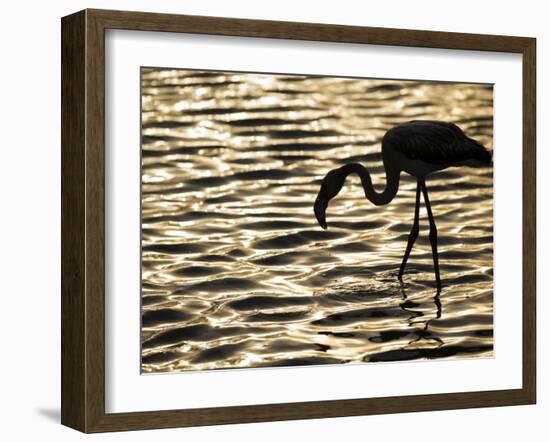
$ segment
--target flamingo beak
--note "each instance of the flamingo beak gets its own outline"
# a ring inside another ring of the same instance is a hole
[[[321,189],[318,196],[315,201],[314,206],[314,212],[317,220],[319,224],[323,229],[327,229],[326,216],[326,209],[328,205],[328,200],[323,194],[323,189]]]

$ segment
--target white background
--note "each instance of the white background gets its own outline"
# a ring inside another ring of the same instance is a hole
[[[271,40],[121,31],[108,31],[106,45],[106,255],[106,356],[106,412],[121,412],[340,399],[521,388],[521,306],[522,194],[516,190],[522,186],[521,159],[522,125],[522,67],[520,55],[457,51]],[[140,249],[137,234],[140,229],[140,69],[142,65],[212,69],[341,75],[494,83],[495,209],[495,358],[478,358],[474,360],[417,361],[404,363],[244,370],[223,370],[155,376],[139,374],[140,336],[139,296],[141,283],[140,266]]]
[[[276,440],[305,437],[321,441],[357,437],[382,440],[462,441],[466,439],[483,440],[545,440],[548,436],[547,416],[550,412],[550,388],[544,373],[549,371],[549,326],[542,316],[550,304],[544,293],[549,291],[549,278],[542,273],[548,265],[550,238],[542,227],[550,221],[548,203],[543,204],[543,190],[549,187],[550,179],[542,170],[550,161],[550,154],[542,148],[550,144],[550,130],[545,123],[550,119],[550,87],[544,79],[550,78],[550,36],[544,2],[531,0],[519,2],[464,0],[447,4],[436,1],[359,2],[355,1],[322,2],[290,1],[265,2],[192,0],[176,1],[68,1],[33,2],[22,0],[5,4],[2,12],[2,67],[0,74],[2,124],[0,190],[3,202],[0,220],[1,244],[2,305],[1,325],[3,346],[0,381],[2,423],[0,434],[5,441],[35,438],[58,440],[77,440],[85,437],[59,425],[60,355],[59,342],[60,276],[60,128],[60,40],[59,17],[85,7],[120,9],[377,26],[536,36],[538,40],[538,155],[539,187],[538,250],[539,372],[538,405],[532,406],[392,415],[155,431],[92,436],[101,440],[180,440],[184,438],[191,440]]]

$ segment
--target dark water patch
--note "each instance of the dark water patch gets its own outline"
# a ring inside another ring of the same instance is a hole
[[[318,334],[327,336],[331,336],[339,338],[348,339],[353,339],[357,337],[357,333],[351,332],[343,332],[323,331],[319,331]]]
[[[200,187],[207,187],[222,186],[228,183],[228,177],[211,176],[205,177],[186,180],[186,184],[189,186]]]
[[[297,247],[308,243],[310,241],[303,237],[298,234],[292,234],[287,236],[272,238],[272,239],[256,241],[254,244],[254,248],[267,250],[272,249],[285,249]]]
[[[480,330],[476,330],[471,332],[474,336],[476,336],[484,338],[492,338],[494,335],[494,330],[492,329],[484,329]]]
[[[466,274],[462,275],[452,278],[446,278],[446,283],[450,285],[461,284],[473,284],[483,282],[491,281],[493,276],[480,271],[479,273],[471,274]]]
[[[174,213],[151,217],[147,217],[142,219],[142,223],[149,224],[154,223],[167,222],[165,221],[180,222],[210,219],[218,220],[223,219],[234,219],[235,215],[228,213],[221,212],[216,210],[217,211],[190,211],[182,213]]]
[[[167,299],[167,297],[163,295],[145,295],[145,293],[142,297],[141,302],[142,306],[148,306],[160,304],[165,303]]]
[[[157,235],[162,235],[163,233],[163,229],[149,228],[147,228],[143,227],[141,231],[142,235],[142,237],[153,237]]]
[[[421,359],[430,359],[450,357],[458,355],[473,355],[488,352],[493,350],[493,345],[480,345],[468,347],[469,346],[450,345],[430,349],[426,348],[392,350],[371,355],[368,355],[363,358],[363,362],[382,362],[399,361]]]
[[[292,322],[296,321],[301,320],[307,317],[309,313],[308,311],[300,311],[296,312],[269,313],[259,313],[246,317],[246,322],[272,322],[276,323],[283,322]]]
[[[309,120],[294,120],[290,121],[286,119],[276,118],[249,118],[245,119],[227,121],[226,124],[237,127],[253,127],[273,125],[286,125],[290,123],[295,124],[305,124],[309,122]]]
[[[367,88],[366,91],[367,93],[378,92],[391,92],[400,91],[402,88],[402,86],[398,84],[381,84],[383,85],[379,85]]]
[[[188,156],[194,155],[208,151],[212,151],[215,153],[219,152],[220,150],[227,149],[227,147],[222,145],[201,145],[197,146],[184,146],[175,148],[175,147],[168,150],[157,150],[142,148],[142,158],[161,157],[169,156],[172,157],[179,155],[183,155]]]
[[[472,132],[473,133],[480,133],[484,131],[491,131],[493,130],[493,126],[492,122],[485,124],[483,124],[480,122],[470,125],[467,130],[468,133]]]
[[[142,129],[157,128],[168,128],[170,129],[175,128],[179,128],[192,126],[196,123],[192,122],[182,121],[166,120],[158,121],[150,122],[142,124]]]
[[[150,290],[148,289],[155,290],[162,289],[166,287],[165,284],[151,281],[147,281],[142,284],[142,288],[146,290]]]
[[[396,306],[397,300],[401,298],[402,292],[395,290],[357,284],[356,286],[347,286],[343,285],[339,287],[331,287],[329,292],[316,296],[317,304],[323,307],[333,307],[349,306],[351,309],[353,306],[362,307],[371,303],[381,301],[386,301],[377,308],[383,309],[387,307]]]
[[[228,344],[220,345],[213,348],[201,351],[192,361],[194,363],[204,363],[218,361],[223,361],[234,357],[241,352],[247,347],[246,343],[240,342],[242,343]]]
[[[366,262],[366,265],[356,266],[352,265],[348,266],[343,265],[335,266],[322,272],[321,274],[324,278],[331,279],[336,279],[341,277],[350,276],[357,276],[368,277],[369,279],[373,278],[375,270],[373,269]],[[352,288],[349,285],[348,288]]]
[[[277,160],[279,160],[285,162],[285,164],[290,164],[298,162],[310,160],[315,158],[314,156],[310,155],[291,155],[288,154],[284,155],[271,155],[270,158]]]
[[[335,130],[321,130],[317,131],[309,130],[279,130],[277,131],[269,131],[269,136],[274,139],[291,139],[306,138],[327,137],[338,136],[343,134]]]
[[[219,88],[227,86],[232,87],[230,86],[241,85],[242,83],[241,81],[221,80],[223,81],[218,81],[194,83],[186,83],[185,86],[189,86],[193,88],[193,89],[200,88]]]
[[[270,107],[264,107],[250,108],[246,109],[248,113],[271,113],[282,112],[305,111],[319,111],[324,109],[315,107],[303,106],[274,106]],[[191,109],[182,111],[182,114],[191,115],[221,115],[239,113],[243,112],[243,107],[229,107],[225,108],[215,107],[200,109]]]
[[[181,221],[198,220],[211,218],[220,219],[234,219],[235,215],[234,214],[217,211],[190,211],[181,215]]]
[[[262,257],[254,260],[252,262],[259,265],[268,266],[281,266],[289,264],[295,262],[296,260],[301,254],[297,252],[288,252],[266,257]]]
[[[142,135],[141,140],[143,144],[156,143],[154,142],[161,141],[176,141],[180,139],[179,137],[165,135],[159,136],[161,135]]]
[[[481,122],[493,122],[493,115],[481,116],[483,115],[477,115],[479,116],[458,119],[455,123],[458,124],[474,123]]]
[[[468,190],[474,190],[491,188],[493,187],[492,183],[484,183],[461,181],[463,182],[459,182],[440,184],[434,184],[430,185],[429,182],[427,184],[429,192],[448,192],[452,189],[453,192],[456,192]]]
[[[289,216],[288,211],[286,212],[281,210],[277,212],[273,211],[259,212],[251,214],[248,216],[255,218],[260,218],[262,219],[267,218],[271,220],[288,220]],[[313,216],[313,210],[311,213],[312,213]]]
[[[303,142],[299,143],[267,144],[269,145],[259,146],[255,149],[259,151],[271,151],[275,152],[286,151],[320,151],[333,149],[333,148],[345,146],[345,143],[332,143],[324,142],[326,143],[314,142]]]
[[[207,198],[204,199],[204,203],[209,204],[222,204],[227,203],[240,202],[241,200],[240,198],[236,197],[233,195],[223,195],[223,196]]]
[[[410,103],[409,102],[408,107],[417,108],[421,108],[433,106],[435,105],[435,103],[430,101],[422,101],[418,102]]]
[[[157,189],[149,188],[149,190],[142,190],[142,195],[153,195],[157,194],[161,191],[165,196],[172,195],[176,195],[176,194],[180,195],[198,190],[197,188],[188,186],[184,186],[177,184],[164,183],[159,185]]]
[[[217,142],[217,140],[213,138],[193,136],[193,135],[186,136],[180,133],[179,135],[172,137],[166,139],[171,142],[164,146],[166,149],[167,147],[171,149],[183,146],[193,146],[197,147],[200,146],[209,145]],[[164,139],[164,136],[158,136],[163,139]]]
[[[212,254],[209,254],[205,255],[201,255],[195,258],[195,260],[199,261],[208,262],[230,262],[234,261],[234,258],[230,256],[226,255]]]
[[[266,333],[266,330],[258,327],[242,327],[238,326],[228,327],[213,327],[203,324],[198,324],[176,329],[160,332],[153,337],[143,342],[143,348],[154,348],[158,346],[165,346],[183,343],[187,341],[191,341],[206,342],[215,340],[222,337],[241,336]]]
[[[167,254],[191,254],[200,253],[204,252],[207,248],[206,244],[190,243],[174,243],[168,244],[156,243],[154,244],[147,244],[143,246],[142,251],[147,252],[151,252]]]
[[[198,266],[194,265],[194,266],[185,267],[176,269],[171,271],[170,273],[176,276],[183,277],[202,277],[216,274],[224,271],[225,269],[218,267],[214,267]]]
[[[479,139],[483,137],[488,136],[493,131],[490,129],[473,129],[468,131],[467,132],[468,136],[475,139]],[[485,166],[475,166],[479,168]]]
[[[236,81],[220,81],[218,82],[188,82],[184,83],[178,82],[156,82],[150,86],[156,89],[175,89],[174,93],[183,93],[186,89],[207,88],[212,88],[228,86],[240,84],[240,82]]]
[[[383,343],[395,341],[411,335],[411,330],[385,330],[384,331],[380,331],[378,335],[369,338],[369,341],[376,343]]]
[[[378,117],[382,117],[386,119],[395,119],[399,120],[402,119],[403,115],[399,113],[395,112],[378,112],[376,116]],[[415,119],[416,115],[417,116],[423,115],[420,113],[413,115],[412,113],[410,116],[411,119]],[[392,99],[397,97],[391,96],[393,97],[388,97],[388,99]],[[386,128],[389,129],[389,128],[390,127]]]
[[[308,80],[315,79],[321,79],[325,77],[321,76],[307,76],[297,75],[294,75],[290,76],[281,76],[280,81],[283,82],[293,83],[296,82],[307,82]]]
[[[343,221],[330,221],[330,227],[334,227],[348,230],[359,231],[366,231],[372,229],[377,229],[386,226],[387,224],[386,220],[381,220],[377,221],[359,221],[355,222]]]
[[[239,227],[243,229],[256,230],[260,231],[281,230],[288,230],[292,229],[308,227],[308,225],[304,223],[296,221],[274,220],[272,221],[261,221],[250,223],[241,224]]]
[[[432,329],[437,330],[451,330],[456,327],[462,327],[474,324],[477,325],[484,325],[488,326],[493,325],[493,319],[491,315],[471,314],[459,317],[451,318],[443,318],[435,320],[431,322]]]
[[[257,165],[263,159],[255,158],[234,158],[236,159],[232,159],[228,162],[232,164],[244,165],[248,165],[252,164]]]
[[[314,301],[313,297],[307,296],[284,296],[277,295],[273,296],[251,296],[228,302],[227,305],[235,310],[242,311],[262,310],[269,309],[284,308],[300,306],[306,306],[312,304]]]
[[[147,310],[143,312],[142,319],[142,326],[147,327],[154,327],[163,324],[175,323],[180,322],[187,321],[193,318],[192,314],[185,312],[181,310],[171,309],[160,309],[156,310]]]
[[[447,259],[451,260],[458,259],[467,259],[484,254],[492,254],[493,252],[492,247],[485,247],[485,248],[474,250],[469,250],[451,249],[439,252],[440,259]]]
[[[336,313],[319,320],[312,321],[311,324],[318,326],[337,326],[348,325],[353,323],[362,322],[369,319],[376,319],[392,317],[409,316],[402,310],[394,308],[388,308],[384,309],[376,308],[366,308],[364,309],[352,310],[340,313]]]
[[[471,266],[465,263],[460,264],[456,264],[451,262],[444,261],[439,263],[441,271],[447,273],[457,273],[466,272],[470,270],[471,270]]]
[[[242,258],[247,256],[250,254],[240,249],[234,249],[230,251],[229,250],[228,255],[233,257]]]
[[[345,236],[345,234],[340,232],[324,231],[305,231],[296,233],[254,242],[254,248],[259,249],[283,249],[292,248],[304,245],[314,241],[327,241],[341,238]]]
[[[251,279],[230,277],[220,278],[220,279],[205,281],[187,287],[186,290],[190,290],[214,292],[220,292],[248,290],[258,289],[262,286]]]
[[[292,177],[295,173],[291,171],[280,169],[270,169],[266,170],[261,170],[241,172],[232,175],[228,178],[232,180],[241,180],[245,181],[250,180],[283,180]]]
[[[375,249],[364,242],[353,242],[351,243],[347,243],[335,245],[330,247],[329,250],[334,253],[360,253],[369,252]]]
[[[188,70],[189,74],[183,74],[182,72],[178,72],[179,75],[183,78],[213,78],[220,77],[226,75],[226,73],[221,71],[206,71],[192,70]],[[164,71],[164,69],[159,69],[160,73]]]
[[[142,190],[142,195],[146,196],[155,195],[162,193],[166,200],[167,201],[175,202],[185,200],[190,197],[189,193],[205,190],[204,186],[181,184],[177,182],[177,179],[173,179],[160,183],[147,185],[147,190]]]
[[[460,173],[460,168],[450,168],[434,172],[428,176],[430,181],[449,180],[459,180],[463,178],[461,171]],[[427,186],[429,192],[430,189],[430,185],[428,181]]]
[[[477,191],[474,195],[471,191],[471,193],[452,200],[453,205],[454,204],[458,204],[459,203],[464,205],[467,206],[471,204],[474,204],[483,202],[487,200],[487,196],[482,193],[477,193]]]
[[[181,353],[174,351],[169,351],[167,352],[160,352],[147,355],[141,358],[142,364],[160,364],[170,362],[177,360],[181,357]]]
[[[323,357],[309,356],[311,357],[299,357],[295,358],[283,359],[272,362],[265,363],[258,365],[261,367],[275,367],[298,366],[316,365],[335,364],[342,364],[348,362],[348,361],[335,358]]]
[[[390,225],[386,227],[386,230],[393,232],[402,233],[407,233],[407,235],[403,236],[403,235],[400,236],[396,239],[403,240],[404,238],[405,242],[408,237],[408,233],[409,233],[412,228],[413,223],[412,219],[410,223],[398,223],[390,224]]]
[[[176,162],[172,163],[171,161],[156,161],[158,162],[154,162],[143,164],[142,165],[142,172],[150,170],[154,172],[160,168],[166,168],[167,170],[171,169],[174,170],[173,165]]]
[[[420,307],[421,304],[413,301],[409,299],[408,299],[398,305],[404,310],[408,310],[406,311]]]
[[[265,353],[289,353],[303,351],[318,351],[325,352],[330,349],[330,346],[317,343],[298,341],[291,339],[278,339],[272,341],[267,345],[265,349]]]
[[[482,341],[486,342],[489,339],[493,338],[493,329],[481,329],[471,330],[473,329],[464,330],[459,328],[455,330],[452,329],[441,331],[442,330],[437,330],[441,337],[445,339],[458,338],[462,340],[466,339],[471,342]]]
[[[268,93],[282,94],[289,95],[294,95],[307,94],[311,92],[311,91],[306,90],[290,89],[269,89],[265,91]]]
[[[493,235],[467,236],[465,236],[461,233],[460,233],[455,236],[455,235],[448,234],[444,236],[438,236],[438,245],[444,246],[451,245],[463,244],[476,245],[493,244]],[[490,250],[485,248],[483,253],[491,253],[492,249]],[[474,254],[478,254],[477,249],[476,252],[471,252]]]

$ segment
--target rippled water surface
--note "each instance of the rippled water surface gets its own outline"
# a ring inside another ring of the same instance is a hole
[[[402,287],[396,277],[413,220],[416,181],[404,172],[398,194],[389,205],[376,207],[366,200],[358,176],[350,176],[341,192],[327,210],[328,231],[320,229],[311,210],[322,178],[330,170],[348,162],[360,162],[369,169],[379,190],[385,183],[380,153],[380,138],[392,125],[413,119],[434,119],[451,121],[492,150],[492,87],[483,85],[153,69],[142,70],[142,369],[144,373],[224,368],[353,363],[463,357],[493,356],[493,181],[491,168],[454,168],[433,174],[426,180],[438,229],[443,291],[436,295],[426,212],[422,204],[420,235],[409,260]]]

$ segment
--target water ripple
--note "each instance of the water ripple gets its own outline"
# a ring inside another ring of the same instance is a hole
[[[316,223],[311,207],[326,171],[348,162],[361,162],[371,171],[374,184],[380,189],[385,180],[380,151],[381,138],[392,125],[412,119],[450,119],[492,150],[493,120],[493,92],[488,85],[232,73],[144,68],[142,76],[142,369],[143,373],[245,367],[267,367],[484,357],[493,355],[493,169],[456,168],[438,172],[427,180],[438,228],[443,291],[436,294],[425,208],[421,209],[420,236],[412,252],[402,286],[396,276],[414,215],[415,180],[403,174],[399,193],[390,205],[377,207],[366,201],[358,178],[352,176],[328,209],[329,231],[323,231]]]

